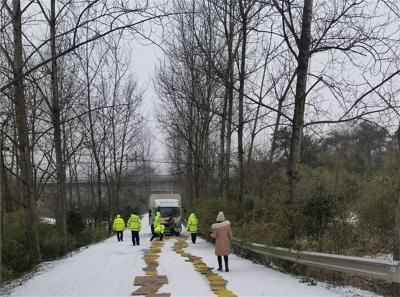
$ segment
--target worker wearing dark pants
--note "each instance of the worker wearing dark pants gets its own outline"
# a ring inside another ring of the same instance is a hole
[[[131,231],[132,235],[132,242],[134,246],[137,245],[139,245],[140,244],[139,231]]]
[[[128,221],[127,226],[131,232],[132,236],[132,240],[133,246],[138,245],[139,245],[140,238],[139,237],[139,233],[141,230],[141,222],[140,218],[137,214],[136,210],[134,210],[130,217]]]
[[[123,241],[123,231],[116,231],[117,235],[118,242],[119,241]]]
[[[152,214],[152,210],[150,208],[148,212],[149,222],[153,222]],[[150,224],[151,228],[151,233],[154,234],[154,224],[152,223]]]
[[[124,221],[118,213],[117,215],[113,222],[112,226],[112,230],[116,232],[117,234],[118,243],[120,241],[123,241],[123,231],[125,228],[125,223]]]
[[[187,231],[191,233],[191,239],[193,244],[195,244],[197,236],[198,228],[198,220],[196,215],[192,212],[189,216],[187,221],[187,225],[186,227]]]
[[[155,226],[154,231],[154,233],[150,239],[151,242],[155,237],[159,237],[161,242],[163,240],[163,236],[165,227],[163,224],[158,224],[160,225]]]
[[[163,239],[163,234],[161,233],[162,234],[156,233],[154,233],[150,239],[151,242],[154,238],[159,237],[161,242]]]

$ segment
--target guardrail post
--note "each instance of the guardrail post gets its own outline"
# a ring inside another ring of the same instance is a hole
[[[391,276],[394,282],[399,283],[400,283],[400,263],[396,264],[398,265],[393,264],[388,267],[389,273]]]

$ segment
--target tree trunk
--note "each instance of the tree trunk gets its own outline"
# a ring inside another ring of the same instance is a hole
[[[53,59],[51,65],[51,76],[52,94],[51,109],[52,121],[54,132],[54,144],[56,159],[57,194],[56,203],[56,216],[58,233],[61,238],[61,250],[65,252],[67,243],[66,236],[66,188],[65,183],[66,177],[65,170],[65,166],[63,158],[61,122],[61,109],[59,95],[59,84],[56,54],[56,23],[55,0],[51,0],[51,14],[49,22],[50,26],[50,37],[51,55]]]
[[[226,138],[225,142],[226,144],[224,161],[225,163],[224,178],[225,176],[224,188],[224,192],[225,198],[229,196],[230,186],[230,164],[231,144],[232,124],[232,120],[233,98],[233,91],[231,88],[228,92],[232,93],[232,97],[230,96],[229,95],[228,106],[228,116],[227,125]]]
[[[232,128],[233,108],[233,86],[234,82],[233,73],[233,54],[230,49],[228,62],[228,66],[230,69],[229,74],[229,78],[228,101],[227,124],[226,135],[226,139],[225,141],[226,145],[224,162],[225,160],[225,174],[224,172],[225,180],[225,188],[224,192],[225,196],[229,195],[230,185],[230,176],[229,172],[230,166],[231,141]]]
[[[280,120],[282,115],[281,113],[283,104],[289,91],[291,90],[291,86],[296,75],[295,76],[295,72],[291,77],[288,83],[284,92],[281,96],[279,96],[275,88],[275,94],[278,99],[278,104],[276,121],[275,122],[273,135],[271,145],[271,147],[268,160],[268,164],[271,166],[273,162],[276,148],[277,137],[279,129],[280,124]]]
[[[75,153],[73,156],[73,175],[75,178],[76,187],[77,201],[77,205],[79,210],[82,209],[82,203],[80,189],[80,183],[77,168],[77,163]]]
[[[224,195],[224,177],[225,149],[225,140],[226,134],[225,136],[226,128],[227,105],[228,101],[228,89],[229,87],[227,83],[225,83],[225,87],[224,96],[222,116],[221,121],[220,138],[219,159],[219,169],[218,173],[219,181],[219,197],[223,197]],[[229,76],[228,67],[226,71],[225,81],[227,82]]]
[[[95,130],[94,126],[93,119],[91,104],[91,96],[89,71],[89,56],[87,51],[86,54],[86,59],[87,57],[86,65],[87,101],[88,107],[89,129],[90,138],[91,144],[91,150],[94,158],[97,171],[96,173],[97,205],[95,213],[95,222],[97,226],[100,224],[101,220],[102,198],[101,183],[101,165],[99,157],[99,154],[97,150],[97,144],[95,138]]]
[[[254,144],[259,116],[261,105],[263,98],[263,92],[265,79],[267,66],[268,55],[267,54],[264,65],[262,77],[258,103],[254,122],[251,133],[251,138],[248,152],[247,163],[247,172],[250,168]]]
[[[281,116],[281,112],[284,99],[285,98],[280,98],[279,101],[278,105],[276,121],[275,122],[273,135],[271,145],[271,149],[270,149],[268,162],[271,167],[273,161],[276,148],[277,137],[279,129]]]
[[[28,243],[30,264],[33,266],[41,261],[41,257],[39,241],[38,223],[36,215],[36,205],[34,197],[33,186],[34,182],[33,177],[33,172],[31,160],[31,154],[29,142],[27,116],[26,103],[24,94],[23,73],[23,59],[22,30],[22,25],[21,21],[22,15],[21,8],[19,0],[13,0],[13,25],[14,47],[14,63],[13,68],[15,109],[16,117],[16,124],[18,139],[18,146],[20,161],[22,194],[23,198],[27,239]]]
[[[69,193],[69,203],[68,210],[72,210],[74,209],[73,188],[73,175],[71,166],[69,166],[69,189],[68,187]]]
[[[305,102],[306,98],[307,76],[310,54],[311,32],[311,28],[313,4],[313,0],[304,0],[301,34],[298,49],[299,50],[298,57],[297,77],[295,97],[295,105],[291,141],[289,160],[287,169],[288,183],[288,193],[285,202],[285,211],[288,227],[288,235],[290,240],[294,241],[295,237],[294,206],[293,207],[298,176],[297,170],[300,157],[301,146],[303,133]]]
[[[3,242],[4,235],[3,231],[4,225],[4,216],[5,210],[4,212],[3,197],[4,197],[3,190],[4,185],[3,180],[3,172],[2,168],[3,168],[2,164],[0,164],[0,213],[0,241]],[[2,131],[0,131],[0,155],[1,159],[0,162],[3,163],[3,140]],[[0,287],[3,287],[3,281],[2,274],[0,271]],[[3,260],[1,256],[0,255],[0,267],[4,267],[2,266]]]
[[[4,143],[3,137],[1,134],[0,139],[0,199],[2,210],[2,211],[6,213],[14,211],[13,210],[13,206],[12,199],[10,191],[8,178],[7,176],[4,158],[4,154],[3,153],[5,150],[3,143]]]
[[[230,184],[230,176],[229,172],[230,166],[231,140],[232,129],[233,107],[234,78],[234,54],[233,50],[234,28],[234,19],[233,15],[234,11],[234,1],[230,1],[227,4],[225,9],[228,16],[227,20],[228,24],[226,25],[227,29],[225,33],[227,41],[228,61],[228,77],[227,75],[228,81],[224,83],[226,83],[228,87],[228,101],[226,137],[225,144],[226,144],[224,162],[225,167],[224,174],[225,179],[224,188],[225,186],[224,193],[225,197],[229,196]]]
[[[393,259],[399,261],[400,259],[400,125],[399,128],[396,134],[397,134],[397,171],[398,169],[397,178],[397,195],[396,200],[397,200],[395,212],[395,217],[396,219],[394,228],[393,241]]]
[[[243,206],[244,202],[244,155],[243,140],[244,118],[244,89],[246,74],[246,57],[247,35],[247,8],[243,2],[244,1],[239,1],[240,11],[241,9],[242,25],[242,39],[240,68],[239,79],[239,88],[238,101],[239,105],[238,134],[238,158],[239,180],[239,189],[238,198],[242,213],[244,210]]]

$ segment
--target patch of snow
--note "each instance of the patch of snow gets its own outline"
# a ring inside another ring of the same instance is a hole
[[[381,297],[381,296],[371,292],[364,290],[348,286],[335,286],[329,285],[325,283],[320,283],[318,284],[324,286],[328,289],[339,294],[343,297]]]
[[[388,261],[394,261],[393,258],[393,254],[375,254],[377,255],[369,256],[371,255],[363,256],[367,258],[378,259]]]
[[[46,224],[55,225],[56,223],[56,222],[55,218],[45,217],[41,217],[40,220],[41,222]]]

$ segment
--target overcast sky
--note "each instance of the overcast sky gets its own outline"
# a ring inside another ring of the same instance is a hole
[[[158,161],[167,159],[167,149],[163,142],[163,135],[158,123],[155,118],[155,108],[158,103],[158,99],[154,89],[153,78],[155,69],[158,63],[158,59],[162,57],[162,52],[157,46],[152,44],[149,42],[145,42],[133,40],[130,45],[132,57],[132,65],[135,74],[139,82],[139,86],[146,89],[143,102],[144,108],[149,123],[149,130],[152,136],[152,146],[151,144],[152,158],[155,162],[151,164],[158,169],[159,173],[167,174],[167,168],[166,164],[160,163]]]

